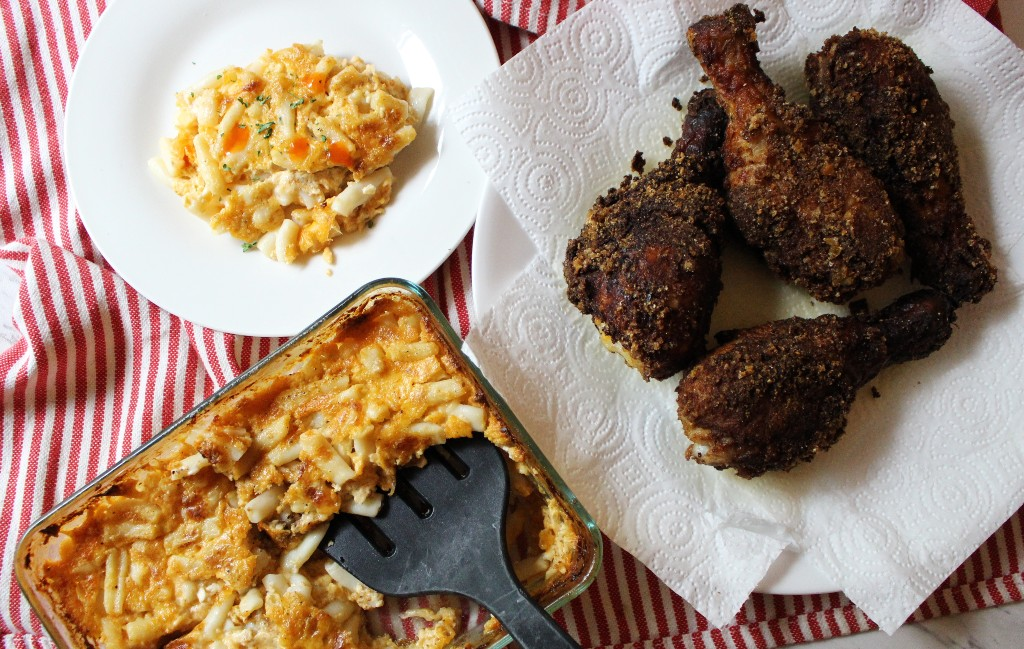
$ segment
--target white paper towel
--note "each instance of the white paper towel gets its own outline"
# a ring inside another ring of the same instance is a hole
[[[662,137],[678,137],[681,114],[670,104],[700,88],[701,69],[686,46],[685,28],[705,14],[724,10],[731,2],[686,0],[595,0],[498,70],[456,107],[456,123],[484,170],[539,251],[467,340],[482,366],[607,535],[642,561],[717,626],[729,621],[784,547],[802,553],[890,634],[973,550],[1024,502],[1024,299],[1021,295],[1024,246],[1024,54],[959,0],[894,3],[883,0],[756,1],[768,18],[757,30],[765,69],[795,100],[806,97],[802,79],[803,59],[829,36],[857,26],[883,29],[905,40],[935,72],[933,77],[954,115],[969,210],[992,244],[1000,282],[981,304],[963,307],[951,342],[930,358],[886,370],[857,399],[844,438],[830,451],[790,472],[749,481],[683,460],[686,442],[675,414],[675,380],[647,383],[601,346],[594,326],[567,302],[561,268],[567,239],[576,236],[595,197],[620,182],[636,149],[644,151],[650,165],[669,153]],[[775,281],[756,258],[731,250],[725,261],[725,287],[712,328],[746,326],[791,314],[812,315],[823,309],[803,292]],[[876,309],[911,285],[897,278],[867,296]]]

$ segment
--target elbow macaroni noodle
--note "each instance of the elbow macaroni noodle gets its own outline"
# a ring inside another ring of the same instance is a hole
[[[149,166],[183,199],[187,209],[206,219],[214,231],[228,233],[278,261],[293,262],[301,256],[325,251],[335,237],[370,226],[391,199],[393,178],[388,165],[417,136],[415,127],[425,115],[432,93],[430,89],[406,87],[401,81],[383,74],[359,58],[343,59],[324,54],[320,43],[269,51],[248,67],[230,66],[177,94],[176,136],[160,141],[160,154]]]

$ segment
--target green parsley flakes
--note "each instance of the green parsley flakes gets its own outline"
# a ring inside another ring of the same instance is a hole
[[[269,139],[273,132],[273,128],[276,122],[272,121],[271,121],[257,125],[257,133],[262,135],[264,139]]]

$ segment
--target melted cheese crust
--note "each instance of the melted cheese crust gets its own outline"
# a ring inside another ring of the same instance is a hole
[[[330,519],[337,511],[372,511],[381,489],[393,488],[396,468],[419,461],[427,447],[481,430],[510,456],[513,495],[507,532],[510,548],[528,546],[514,558],[521,580],[548,585],[578,570],[580,535],[560,502],[539,491],[538,469],[530,464],[471,376],[467,374],[416,303],[400,295],[381,295],[288,361],[283,370],[260,376],[179,428],[106,491],[94,497],[56,529],[46,531],[46,543],[30,556],[38,581],[81,646],[128,647],[396,647],[389,637],[373,633],[362,610],[381,607],[384,600],[316,549]],[[458,612],[449,607],[409,613],[427,620],[410,647],[445,647],[460,633]]]

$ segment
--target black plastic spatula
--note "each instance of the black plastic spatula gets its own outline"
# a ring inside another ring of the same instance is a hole
[[[486,608],[523,649],[579,648],[578,644],[524,591],[512,572],[505,541],[505,517],[509,491],[509,477],[500,451],[480,434],[472,438],[453,440],[427,451],[427,466],[399,471],[395,496],[386,499],[378,516],[371,518],[342,514],[335,517],[320,548],[368,587],[390,596],[408,596],[447,591],[473,599]]]

